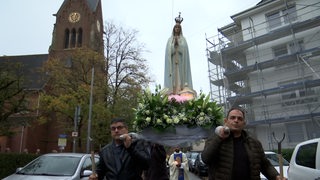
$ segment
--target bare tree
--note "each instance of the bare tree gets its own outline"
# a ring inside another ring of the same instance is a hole
[[[118,109],[122,107],[119,105],[126,102],[126,106],[130,107],[130,103],[133,107],[136,102],[136,98],[141,89],[147,86],[151,81],[150,77],[148,75],[148,67],[146,63],[146,59],[142,58],[142,53],[146,51],[143,43],[138,43],[137,38],[136,39],[138,31],[134,30],[126,30],[121,27],[117,27],[116,25],[111,22],[106,24],[105,33],[105,37],[106,67],[106,75],[108,83],[109,89],[107,94],[106,99],[112,110],[113,111],[124,112]]]

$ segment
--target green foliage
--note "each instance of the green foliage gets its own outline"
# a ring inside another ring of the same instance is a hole
[[[14,114],[23,112],[27,112],[31,110],[30,107],[27,107],[26,99],[27,93],[23,88],[24,78],[23,73],[23,68],[21,64],[17,63],[13,63],[7,62],[9,63],[1,63],[0,66],[0,135],[11,135],[10,128],[15,124],[9,121],[9,117]]]
[[[285,159],[289,162],[293,153],[294,149],[295,148],[292,148],[288,149],[282,149],[281,152],[282,155],[284,159]],[[278,151],[276,150],[272,150],[273,152],[278,153]]]
[[[91,136],[95,139],[105,139],[106,129],[105,123],[110,116],[110,111],[106,108],[106,104],[104,101],[106,88],[105,73],[102,67],[104,66],[104,58],[97,52],[85,48],[81,49],[75,49],[71,56],[69,64],[65,65],[68,60],[60,59],[51,59],[47,61],[43,69],[43,71],[47,73],[50,79],[45,92],[41,96],[39,109],[41,113],[39,119],[40,123],[45,123],[51,120],[57,120],[60,124],[59,130],[69,135],[74,129],[74,121],[75,107],[80,106],[81,110],[80,117],[78,123],[78,130],[80,141],[85,143],[87,136],[87,126],[89,116],[92,72],[94,72],[92,116],[91,119],[93,132]]]
[[[37,157],[38,157],[38,155],[32,154],[25,154],[7,153],[0,153],[0,179],[1,179],[15,172],[17,168],[25,166],[26,164],[30,162]]]
[[[282,149],[282,156],[288,161],[290,161],[293,153],[294,149],[290,148],[292,149]]]
[[[223,115],[222,108],[218,106],[215,102],[209,102],[209,95],[201,94],[197,97],[190,100],[184,99],[184,97],[176,95],[172,96],[168,96],[166,89],[160,90],[160,86],[157,86],[154,94],[148,89],[142,93],[137,109],[134,109],[136,114],[134,124],[134,128],[138,131],[148,127],[153,127],[158,130],[162,131],[173,126],[182,124],[191,127],[200,126],[205,128],[209,128],[217,126],[222,123]]]

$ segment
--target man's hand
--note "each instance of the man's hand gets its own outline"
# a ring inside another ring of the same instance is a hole
[[[177,161],[174,161],[174,164],[178,167],[182,166],[181,165],[181,162]]]
[[[287,178],[286,177],[282,177],[282,179],[280,175],[278,175],[277,177],[276,175],[276,180],[287,180]]]
[[[98,180],[98,177],[96,173],[94,173],[89,176],[89,180]]]
[[[230,133],[230,129],[226,126],[219,126],[215,129],[215,133],[223,139],[227,138],[228,136],[229,138]]]
[[[128,148],[131,146],[132,141],[132,137],[128,134],[125,134],[121,135],[123,140],[124,145],[127,149]]]

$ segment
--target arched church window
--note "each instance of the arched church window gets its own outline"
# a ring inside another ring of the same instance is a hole
[[[74,29],[72,29],[71,38],[71,48],[75,48],[76,46],[76,30]]]
[[[82,47],[82,38],[83,32],[82,28],[79,28],[78,31],[77,37],[78,35],[77,40],[77,47]]]
[[[65,49],[69,47],[69,41],[70,33],[69,29],[67,29],[65,30],[64,41],[64,47]]]

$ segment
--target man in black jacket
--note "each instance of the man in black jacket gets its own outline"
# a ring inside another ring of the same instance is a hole
[[[150,151],[151,159],[148,170],[145,173],[145,180],[169,180],[169,176],[168,171],[166,164],[166,151],[163,145],[155,143],[151,143],[151,141],[149,147],[151,147]]]
[[[148,169],[149,164],[150,160],[150,155],[149,148],[146,148],[146,141],[140,139],[134,140],[128,133],[128,127],[124,119],[120,118],[116,118],[111,121],[110,129],[111,129],[112,142],[103,147],[99,154],[101,159],[97,165],[97,178],[91,177],[90,176],[90,180],[95,180],[97,179],[102,180],[105,178],[108,180],[142,180],[142,172]]]
[[[266,157],[261,143],[256,139],[250,136],[248,132],[244,130],[246,124],[245,115],[245,111],[239,107],[235,107],[228,110],[227,116],[224,120],[224,127],[221,126],[216,128],[216,134],[207,140],[201,156],[204,163],[208,164],[209,180],[260,180],[260,171],[270,180],[285,180],[286,178],[280,176],[276,169],[274,168]]]

